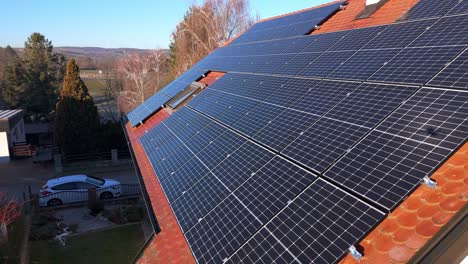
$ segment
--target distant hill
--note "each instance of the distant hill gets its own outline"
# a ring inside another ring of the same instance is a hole
[[[77,60],[78,65],[83,69],[95,69],[100,67],[104,63],[109,64],[109,61],[114,61],[125,54],[130,53],[142,53],[150,51],[149,49],[122,48],[111,48],[89,47],[54,47],[54,52],[60,53],[64,54],[67,58],[72,58]],[[22,48],[16,48],[14,49],[21,53]],[[167,49],[166,52],[170,52]],[[108,66],[104,66],[105,68]]]
[[[101,58],[118,57],[122,56],[127,53],[140,53],[150,51],[146,49],[122,48],[111,48],[89,47],[55,47],[53,51],[61,53],[69,57],[82,57]]]

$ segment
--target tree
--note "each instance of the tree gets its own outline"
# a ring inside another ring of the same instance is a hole
[[[13,65],[13,64],[17,59],[17,55],[15,50],[9,46],[8,46],[4,48],[0,47],[0,104],[0,109],[6,108],[3,98],[3,94],[1,91],[3,91],[4,90],[6,86],[5,73],[7,67]]]
[[[118,73],[124,80],[122,91],[115,90],[120,110],[127,111],[147,100],[146,99],[161,89],[165,83],[167,72],[167,56],[165,50],[158,49],[144,53],[136,53],[126,54],[118,63]]]
[[[74,154],[87,153],[95,150],[96,144],[96,134],[98,133],[100,124],[98,112],[93,100],[86,86],[80,77],[79,67],[73,59],[67,65],[66,72],[60,96],[56,106],[55,129],[54,138],[56,143],[65,154]]]
[[[53,47],[52,43],[39,33],[33,33],[25,43],[24,49],[11,65],[8,65],[4,73],[5,83],[2,91],[3,99],[9,108],[21,108],[26,110],[26,119],[33,121],[44,121],[49,120],[51,112],[53,112],[64,74],[66,61],[64,56],[57,53],[53,53]]]
[[[21,216],[22,212],[22,204],[13,199],[9,198],[4,192],[0,192],[0,241],[8,241],[8,226]]]
[[[190,7],[184,18],[178,25],[172,35],[169,61],[172,76],[175,77],[186,71],[202,58],[227,41],[245,30],[253,24],[256,20],[249,12],[249,4],[248,0],[206,0],[201,6],[193,5]]]

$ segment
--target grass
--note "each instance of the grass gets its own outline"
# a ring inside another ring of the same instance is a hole
[[[84,82],[88,89],[90,94],[94,97],[100,96],[104,96],[105,94],[105,85],[104,80],[98,79],[83,79]]]
[[[87,263],[99,263],[128,264],[132,261],[144,244],[144,236],[140,225],[130,225],[127,226],[75,236],[67,239],[67,245],[64,247],[53,241],[39,241],[31,242],[30,249],[31,263],[47,263],[51,264],[58,263],[76,264]]]
[[[23,236],[24,232],[25,232],[24,227],[24,217],[21,217],[13,223],[8,227],[8,233],[9,238],[8,243],[4,244],[0,244],[0,263],[6,264],[13,263],[19,263],[20,253],[20,249]]]

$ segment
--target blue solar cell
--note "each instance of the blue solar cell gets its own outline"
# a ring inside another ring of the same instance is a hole
[[[459,54],[463,49],[463,47],[426,47],[422,48],[408,48],[403,50],[378,71],[368,79],[370,80],[399,83],[418,84],[424,84],[430,80],[435,75],[447,64]]]
[[[305,68],[297,74],[300,76],[325,77],[327,76],[332,72],[338,67],[345,63],[356,51],[347,51],[343,52],[326,52],[324,53]]]
[[[445,17],[439,20],[427,30],[420,36],[415,39],[416,40],[409,45],[413,47],[420,46],[439,46],[456,45],[460,45],[465,46],[468,42],[468,15],[463,15],[459,16]]]
[[[468,50],[465,50],[462,54],[453,61],[443,70],[436,75],[428,84],[432,86],[437,86],[458,88],[462,88],[467,89],[468,87]]]
[[[432,17],[439,17],[444,15],[455,6],[459,3],[459,0],[445,0],[441,1],[425,0],[420,0],[408,13],[407,19],[416,19]]]

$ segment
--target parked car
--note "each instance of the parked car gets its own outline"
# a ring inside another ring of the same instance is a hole
[[[39,202],[40,206],[54,206],[63,204],[87,201],[89,189],[96,188],[97,197],[98,197],[102,200],[106,200],[121,196],[121,185],[119,181],[108,179],[103,179],[87,175],[72,175],[48,180],[47,182],[41,189],[39,195]]]

